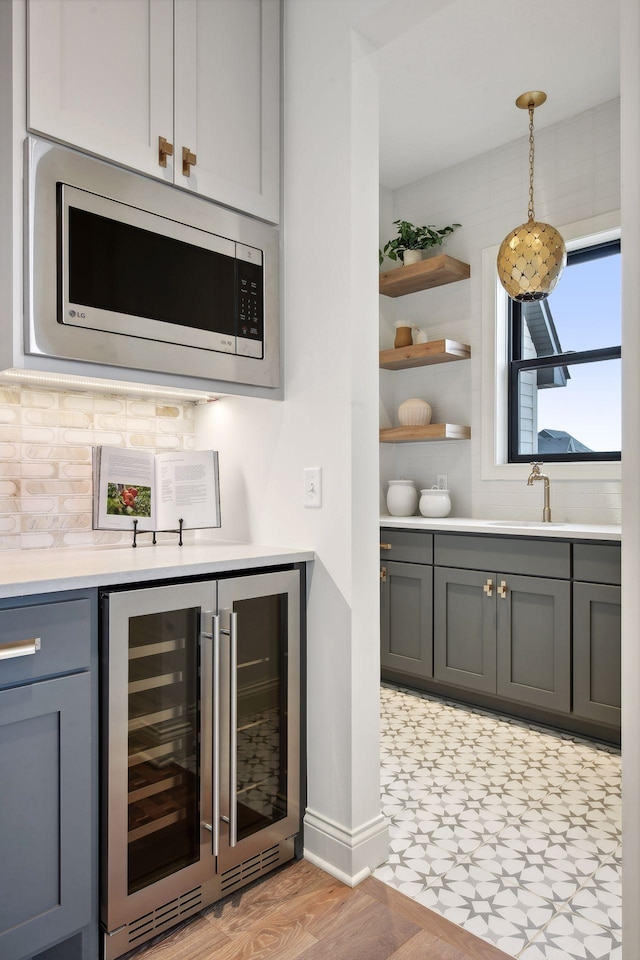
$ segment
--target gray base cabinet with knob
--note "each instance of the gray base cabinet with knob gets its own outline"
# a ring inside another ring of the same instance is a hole
[[[0,610],[0,951],[3,960],[93,960],[98,956],[97,903],[97,775],[96,622],[94,593],[58,595],[55,602],[5,601]]]
[[[618,742],[620,726],[620,548],[618,543],[569,542],[555,539],[436,533],[383,528],[381,532],[381,559],[385,578],[381,586],[381,659],[383,679],[400,682],[537,721]],[[432,575],[433,671],[429,646],[430,620],[426,607]]]

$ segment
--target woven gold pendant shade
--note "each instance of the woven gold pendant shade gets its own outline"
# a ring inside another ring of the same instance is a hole
[[[500,246],[497,261],[498,276],[502,285],[511,299],[521,302],[541,300],[547,297],[556,286],[566,262],[566,249],[562,236],[553,226],[535,220],[533,204],[533,170],[534,156],[533,117],[534,109],[546,101],[546,95],[541,90],[522,94],[516,101],[517,106],[529,111],[529,219],[509,233]]]

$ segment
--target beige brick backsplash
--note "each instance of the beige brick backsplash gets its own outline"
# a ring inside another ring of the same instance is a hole
[[[19,422],[20,409],[15,407],[5,406],[0,406],[0,423],[4,423],[11,424]]]
[[[54,391],[47,392],[23,388],[20,397],[20,405],[24,407],[49,408],[58,408],[59,404],[58,394]]]
[[[20,405],[21,390],[19,386],[4,386],[0,386],[0,406],[4,407],[8,405]]]
[[[60,408],[66,410],[77,410],[91,412],[94,410],[94,403],[95,399],[93,395],[89,394],[75,393],[62,394],[60,398]]]
[[[15,386],[0,386],[0,550],[130,544],[131,533],[92,530],[92,455],[94,445],[108,444],[152,450],[195,449],[194,405],[89,393],[61,392]],[[166,539],[176,540],[171,533]]]
[[[93,407],[96,413],[101,413],[105,414],[118,415],[126,413],[126,399],[117,397],[105,396],[95,396]]]
[[[0,461],[19,459],[20,453],[20,444],[0,443]]]
[[[60,475],[69,478],[87,478],[91,479],[92,475],[92,464],[72,463],[67,464],[62,464],[60,470]]]
[[[156,405],[156,416],[160,418],[169,418],[176,419],[181,416],[181,411],[179,407],[174,405]]]
[[[46,481],[34,480],[22,481],[22,492],[31,495],[56,494],[60,496],[72,494],[77,495],[91,496],[91,480],[79,481],[45,480]],[[0,483],[0,491],[3,486]]]
[[[21,439],[21,428],[18,426],[14,426],[0,425],[0,444],[16,442],[19,443]]]
[[[40,462],[36,461],[30,462],[23,461],[19,464],[20,468],[20,476],[23,478],[46,478],[44,479],[56,478],[59,474],[59,465],[57,462],[45,461]]]
[[[90,446],[56,445],[45,445],[23,444],[23,455],[26,460],[49,460],[60,462],[65,460],[80,461],[86,461],[90,462],[92,454]]]
[[[71,427],[81,429],[90,429],[93,425],[93,418],[92,413],[77,411],[51,410],[29,409],[24,411],[22,421],[25,424],[36,426]],[[0,407],[0,418],[2,414],[2,407]]]

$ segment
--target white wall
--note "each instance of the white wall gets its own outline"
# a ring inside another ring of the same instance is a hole
[[[383,464],[382,481],[405,475],[422,486],[434,484],[437,473],[447,473],[452,494],[452,515],[513,519],[539,519],[540,497],[526,485],[526,464],[522,469],[522,481],[482,480],[480,473],[481,399],[482,249],[498,244],[512,228],[526,219],[528,184],[528,139],[524,136],[512,143],[393,192],[393,219],[407,219],[416,224],[431,223],[441,226],[459,221],[463,226],[446,240],[442,250],[471,264],[471,279],[396,300],[395,315],[428,330],[430,340],[446,337],[471,344],[472,360],[401,372],[380,373],[384,410],[389,423],[394,425],[397,405],[409,396],[423,397],[433,405],[433,420],[472,425],[472,442],[397,445],[393,462]],[[536,218],[560,226],[620,208],[620,130],[618,101],[612,101],[536,133],[535,206]],[[555,481],[552,492],[554,519],[575,522],[620,522],[621,496],[619,481]],[[522,118],[514,107],[514,129]],[[389,331],[387,318],[381,320],[381,330]],[[387,312],[386,298],[381,297],[381,311]]]
[[[637,907],[640,900],[640,710],[640,647],[638,641],[638,625],[640,621],[640,536],[640,485],[638,481],[640,465],[640,381],[638,377],[640,281],[638,266],[640,259],[640,191],[638,181],[640,166],[640,8],[636,0],[623,0],[621,30],[622,180],[623,282],[623,465],[622,620],[623,647],[622,659],[623,827],[623,960],[637,960],[640,940],[640,915]]]
[[[352,34],[351,23],[380,4],[289,0],[285,4],[284,207],[284,403],[228,397],[198,412],[197,445],[219,449],[221,473],[222,538],[313,547],[317,554],[309,589],[308,624],[308,806],[305,837],[306,855],[351,883],[386,858],[388,842],[379,799],[378,466],[376,237],[378,217],[378,143],[376,78],[364,41]],[[323,504],[320,510],[303,508],[303,467],[322,466]]]

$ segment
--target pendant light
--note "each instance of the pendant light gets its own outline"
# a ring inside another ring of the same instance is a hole
[[[534,108],[546,102],[547,94],[539,90],[522,94],[516,101],[516,107],[529,110],[529,188],[528,221],[514,229],[502,242],[497,259],[497,268],[500,281],[511,299],[521,302],[543,300],[550,294],[556,285],[566,263],[566,249],[562,236],[553,226],[535,220],[533,197],[534,167]]]

